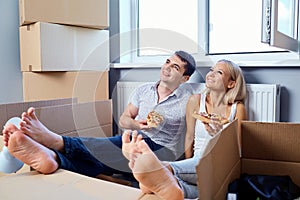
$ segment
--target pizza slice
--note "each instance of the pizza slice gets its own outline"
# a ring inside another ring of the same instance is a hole
[[[162,115],[161,115],[157,112],[153,110],[154,111],[149,112],[147,116],[147,123],[149,127],[156,127],[154,128],[158,127],[158,126],[164,119]]]
[[[211,120],[220,121],[220,123],[224,125],[225,124],[229,122],[230,121],[226,118],[221,116],[222,115],[214,114],[209,114],[205,112],[201,112],[199,113],[195,112],[191,115],[195,118],[203,122],[203,123],[207,123],[207,124],[211,122]]]

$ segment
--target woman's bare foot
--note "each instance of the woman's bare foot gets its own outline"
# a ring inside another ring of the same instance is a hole
[[[137,142],[142,140],[142,135],[138,135],[138,132],[136,131],[132,131],[132,132],[129,130],[127,130],[123,132],[122,139],[122,152],[125,157],[129,160],[130,158],[130,153],[134,153],[132,152],[134,149],[138,149],[136,147]],[[130,141],[130,137],[131,135],[131,139]]]
[[[61,136],[51,131],[40,122],[37,117],[35,113],[35,109],[32,107],[30,107],[27,112],[23,112],[21,117],[22,119],[20,126],[21,131],[22,131],[31,138],[37,142],[49,148],[54,149],[60,151],[62,151],[64,146],[63,140]]]
[[[56,154],[52,151],[44,146],[35,141],[21,131],[20,130],[13,131],[11,131],[8,142],[8,151],[15,157],[26,164],[30,166],[41,173],[45,174],[49,174],[55,172],[58,168],[58,164],[56,160]]]
[[[178,182],[174,176],[161,162],[151,150],[144,140],[137,142],[137,150],[132,150],[139,153],[130,154],[131,158],[130,159],[129,166],[132,170],[135,178],[139,181],[142,191],[146,193],[152,192],[158,196],[162,199],[167,200],[183,200],[184,198],[183,192],[179,186]]]

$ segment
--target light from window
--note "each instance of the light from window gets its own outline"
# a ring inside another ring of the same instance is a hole
[[[189,53],[197,53],[198,33],[198,5],[197,0],[138,0],[138,26],[139,30],[138,35],[138,44],[139,56],[154,55],[164,55],[169,54],[174,51],[174,48],[188,51]]]
[[[275,51],[282,50],[260,42],[261,41],[262,0],[228,0],[224,1],[216,0],[209,0],[209,22],[210,26],[209,37],[209,54],[253,52]]]

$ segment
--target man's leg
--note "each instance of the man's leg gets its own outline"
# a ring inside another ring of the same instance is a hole
[[[15,157],[26,164],[30,166],[34,169],[44,174],[54,173],[58,168],[58,164],[56,158],[57,158],[55,153],[49,149],[38,143],[33,140],[13,125],[9,125],[11,126],[6,127],[5,137],[9,138],[7,142],[7,146],[10,153]]]
[[[63,137],[51,131],[40,122],[35,113],[35,109],[32,107],[22,114],[22,122],[20,128],[24,133],[35,141],[54,151],[58,157],[60,167],[72,171],[90,176],[95,176],[101,173],[111,174],[124,171],[128,173],[131,172],[127,164],[127,161],[122,154],[121,149],[122,142],[121,137],[99,138],[82,138],[76,137],[72,138],[68,137]]]

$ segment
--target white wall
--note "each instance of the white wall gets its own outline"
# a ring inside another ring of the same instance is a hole
[[[19,34],[18,27],[19,23],[18,6],[18,0],[0,0],[0,71],[1,69],[0,78],[0,104],[4,103],[13,102],[18,102],[23,100],[22,83],[22,75],[20,70],[19,47]]]

